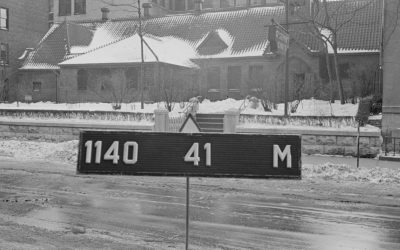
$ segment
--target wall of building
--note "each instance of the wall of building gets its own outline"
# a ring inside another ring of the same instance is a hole
[[[88,73],[87,90],[78,90],[78,73],[79,69],[73,68],[61,68],[60,83],[59,97],[61,102],[73,103],[80,102],[108,102],[112,103],[125,102],[136,102],[141,100],[139,78],[140,66],[132,67],[121,66],[119,67],[90,68],[85,68]],[[170,94],[177,98],[185,98],[193,93],[187,93],[197,88],[192,87],[192,73],[188,70],[180,70],[175,67],[168,65],[148,64],[144,66],[144,88],[143,95],[144,101],[161,101],[164,97],[166,88]],[[128,86],[129,78],[128,80],[127,71],[133,68],[137,68],[138,74],[133,88]]]
[[[384,54],[383,59],[383,107],[382,132],[387,133],[400,128],[400,86],[399,82],[400,76],[400,68],[399,64],[400,52],[400,47],[398,46],[400,42],[400,19],[399,21],[400,12],[398,14],[400,2],[396,0],[385,0],[385,21],[383,47]]]
[[[127,0],[110,0],[106,1],[98,0],[86,0],[86,14],[74,14],[75,5],[75,1],[71,0],[71,14],[66,16],[60,14],[59,12],[60,0],[54,0],[54,10],[53,8],[55,22],[62,22],[66,19],[70,21],[100,20],[101,20],[102,16],[101,8],[105,7],[109,9],[110,12],[108,14],[109,19],[130,18],[138,16],[137,9],[131,6],[137,1]],[[150,14],[155,15],[159,15],[164,13],[158,8],[150,8]],[[141,0],[141,4],[151,2],[151,0]],[[143,15],[143,8],[142,13]]]
[[[4,8],[8,8],[9,16],[9,30],[0,30],[0,43],[8,44],[9,52],[9,63],[5,67],[5,74],[4,71],[4,67],[0,67],[0,75],[0,87],[4,88],[4,78],[9,78],[9,89],[8,100],[15,100],[16,95],[17,71],[20,65],[18,59],[23,53],[26,48],[34,48],[39,42],[48,29],[48,0],[20,0],[16,1],[4,0],[0,0],[0,7]]]
[[[47,101],[58,102],[58,90],[59,78],[58,74],[54,71],[21,71],[19,74],[19,81],[16,95],[18,96],[18,100],[22,100],[27,101],[31,100],[32,102]],[[34,82],[40,83],[40,88],[34,88]]]
[[[220,99],[224,99],[228,97],[238,99],[243,98],[249,95],[257,95],[261,94],[254,90],[261,87],[268,99],[275,102],[282,101],[284,97],[284,57],[280,54],[279,56],[261,57],[233,58],[229,59],[204,59],[198,62],[201,68],[199,78],[201,94],[202,96],[212,100]],[[294,46],[291,51],[290,62],[289,97],[291,100],[296,99],[296,92],[297,88],[295,78],[295,74],[304,74],[304,84],[300,98],[313,96],[314,90],[319,83],[318,77],[319,65],[318,57],[309,54],[302,49]],[[240,89],[231,89],[228,80],[228,68],[232,66],[239,66],[241,74]],[[208,70],[216,67],[220,69],[220,85],[219,89],[211,89],[208,85],[207,74]],[[261,84],[252,82],[250,78],[250,68],[254,66],[262,66],[262,75]]]

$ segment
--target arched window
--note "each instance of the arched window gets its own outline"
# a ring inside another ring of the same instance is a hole
[[[83,69],[79,69],[77,75],[77,86],[78,90],[87,90],[88,80],[88,74],[87,70]]]

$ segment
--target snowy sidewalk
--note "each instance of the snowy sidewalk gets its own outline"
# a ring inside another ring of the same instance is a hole
[[[340,164],[344,164],[355,167],[357,166],[357,158],[355,157],[330,156],[323,155],[308,155],[302,154],[302,163],[305,164],[314,164],[312,165],[328,163]],[[382,167],[391,169],[396,170],[400,170],[400,162],[390,161],[385,161],[376,159],[364,158],[360,158],[360,168],[364,168],[371,169],[377,167]]]

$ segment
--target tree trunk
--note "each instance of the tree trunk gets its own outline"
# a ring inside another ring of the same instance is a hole
[[[333,43],[332,45],[334,54],[333,54],[335,70],[336,80],[338,85],[339,95],[341,103],[341,104],[345,104],[345,99],[343,87],[342,80],[340,76],[339,65],[337,53],[337,46],[336,35],[337,34],[333,33]]]
[[[334,92],[334,82],[332,78],[331,61],[330,63],[329,55],[327,47],[327,44],[325,44],[325,57],[327,68],[328,76],[330,87],[330,102],[333,103],[334,103],[335,99]]]

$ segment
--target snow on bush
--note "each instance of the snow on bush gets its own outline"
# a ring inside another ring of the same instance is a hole
[[[148,113],[153,113],[155,109],[161,108],[165,107],[163,103],[157,103],[145,104],[143,109],[139,108],[142,106],[138,102],[132,103],[124,103],[119,111],[114,111],[110,103],[75,103],[73,104],[63,103],[43,102],[31,103],[0,103],[0,109],[46,110],[78,110],[101,111],[127,112]],[[340,104],[340,101],[335,101],[335,103],[330,103],[329,101],[317,100],[312,98],[300,101],[296,113],[291,114],[298,116],[355,116],[358,109],[358,104],[352,104],[348,103],[343,105]],[[236,100],[228,97],[227,99],[219,101],[211,101],[207,99],[203,100],[199,105],[199,113],[223,113],[231,108],[240,109],[243,114],[276,115],[284,115],[284,103],[277,104],[277,109],[270,112],[265,112],[262,106],[253,107],[248,99]],[[188,102],[174,105],[174,113],[183,113],[188,103]]]
[[[371,169],[367,169],[360,166],[360,168],[356,168],[345,164],[341,164],[325,163],[326,164],[318,165],[304,164],[302,170],[302,175],[303,179],[321,179],[325,180],[346,181],[356,181],[376,183],[400,183],[400,170],[394,170],[386,168],[381,167],[381,168],[376,167]]]

